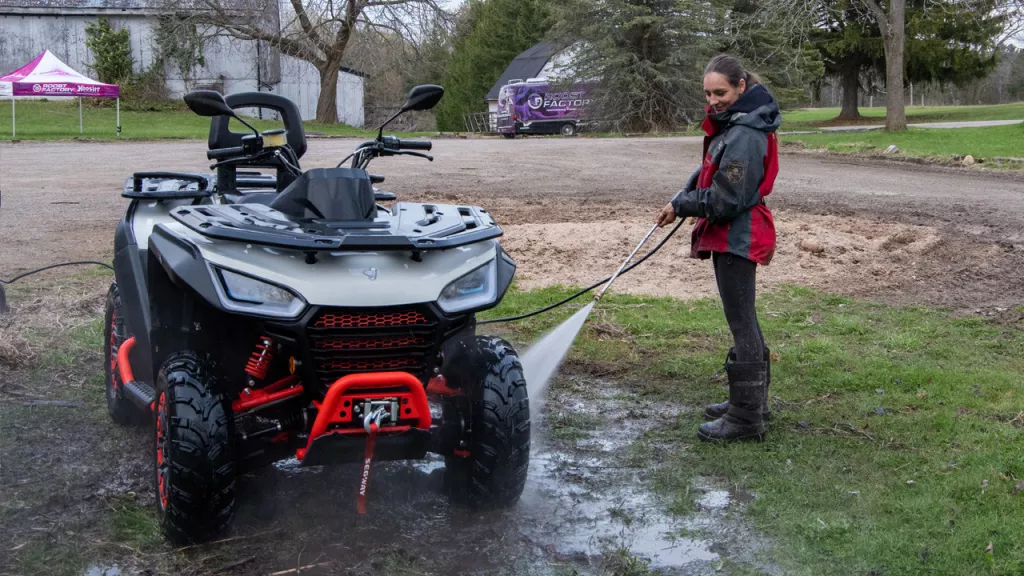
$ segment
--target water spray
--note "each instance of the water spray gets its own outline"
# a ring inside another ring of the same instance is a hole
[[[597,304],[613,283],[623,272],[628,264],[659,227],[654,225],[609,280],[599,294],[595,295],[594,299],[571,317],[545,335],[526,351],[521,359],[530,399],[537,399],[546,389],[549,382],[575,340],[578,334],[593,308]]]

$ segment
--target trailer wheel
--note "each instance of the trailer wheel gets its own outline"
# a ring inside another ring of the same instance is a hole
[[[509,343],[497,337],[477,337],[464,344],[458,358],[452,358],[458,373],[452,374],[453,384],[466,391],[465,396],[454,400],[446,407],[446,417],[460,419],[465,429],[461,438],[462,446],[446,457],[447,482],[453,495],[465,499],[470,506],[476,508],[506,507],[516,502],[524,489],[530,459],[530,414],[527,387],[518,355]]]
[[[560,131],[561,135],[568,137],[574,136],[576,133],[576,125],[572,123],[566,123],[561,126]]]
[[[516,136],[516,134],[514,133],[503,133],[503,137],[506,139],[514,139]]]
[[[105,391],[108,413],[115,422],[121,425],[137,425],[143,423],[145,419],[142,412],[123,395],[123,382],[117,366],[117,357],[120,346],[128,337],[128,332],[124,316],[122,312],[122,306],[117,283],[113,282],[109,288],[106,300],[105,311],[104,349],[105,367]]]
[[[229,428],[231,415],[217,392],[217,369],[208,357],[187,351],[173,354],[166,360],[157,377],[156,402],[154,413],[154,450],[153,463],[157,510],[163,532],[169,540],[179,544],[203,541],[222,532],[228,525],[233,515],[235,496],[235,465]]]

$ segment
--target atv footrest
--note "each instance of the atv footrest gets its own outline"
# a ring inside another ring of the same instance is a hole
[[[300,463],[305,466],[363,462],[366,437],[358,434],[343,434],[325,434],[313,440]],[[431,438],[431,432],[413,428],[404,432],[378,436],[375,441],[373,461],[387,461],[411,459],[422,459],[426,454]]]
[[[152,406],[155,400],[155,391],[150,385],[141,381],[133,380],[124,383],[123,388],[124,396],[141,409],[149,413],[152,410]]]

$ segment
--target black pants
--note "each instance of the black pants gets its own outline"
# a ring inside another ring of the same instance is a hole
[[[712,253],[716,279],[726,318],[733,336],[737,362],[758,362],[763,360],[764,339],[757,318],[755,304],[756,282],[756,262],[728,253]]]

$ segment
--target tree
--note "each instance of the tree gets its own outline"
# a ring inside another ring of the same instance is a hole
[[[466,113],[486,111],[485,96],[512,60],[519,54],[537,43],[544,37],[551,25],[551,14],[548,0],[470,0],[461,27],[456,26],[453,53],[442,81],[447,93],[435,110],[439,129],[454,131],[464,129],[463,117]]]
[[[820,54],[813,44],[805,41],[805,35],[792,32],[791,27],[800,26],[799,22],[766,19],[759,13],[757,0],[735,0],[727,14],[726,27],[720,50],[740,57],[747,68],[759,74],[783,108],[808,101],[808,86],[818,85],[825,73],[825,67]]]
[[[282,11],[277,0],[192,0],[193,18],[215,26],[225,34],[239,39],[262,41],[290,56],[311,63],[320,73],[320,86],[316,118],[318,122],[337,123],[337,84],[341,65],[352,38],[359,29],[392,33],[404,37],[415,37],[417,32],[412,26],[424,12],[443,14],[436,0],[290,0],[289,11]]]
[[[702,116],[703,100],[702,78],[704,66],[719,46],[726,3],[694,0],[567,0],[560,5],[556,36],[564,43],[578,41],[570,66],[576,79],[599,79],[601,87],[590,113],[622,131],[643,132],[675,129]]]
[[[901,130],[906,128],[904,82],[949,82],[960,84],[985,76],[995,64],[995,43],[1006,22],[1007,14],[1001,7],[1007,1],[1018,2],[1022,0],[766,0],[758,10],[764,17],[804,22],[802,27],[792,28],[797,35],[810,41],[819,49],[829,75],[840,79],[843,89],[843,105],[840,118],[858,118],[857,104],[860,81],[864,74],[879,71],[886,77],[887,130]]]
[[[133,77],[133,59],[130,44],[129,30],[125,28],[115,30],[106,18],[100,18],[96,22],[87,24],[86,29],[86,45],[92,53],[94,61],[91,67],[96,71],[99,81],[112,84],[129,83]]]
[[[856,0],[866,5],[883,38],[886,72],[886,131],[899,131],[906,130],[907,124],[905,109],[904,82],[905,67],[904,63],[906,30],[906,0]],[[878,1],[883,1],[887,6],[883,7]]]

